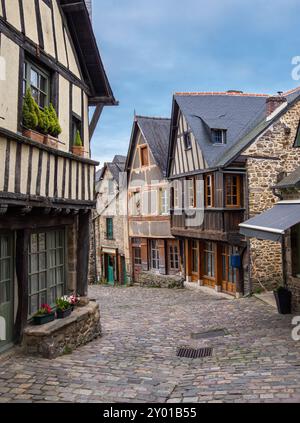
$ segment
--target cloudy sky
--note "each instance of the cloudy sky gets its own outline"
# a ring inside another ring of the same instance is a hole
[[[92,142],[93,156],[101,162],[110,161],[115,154],[127,154],[134,113],[152,116],[169,116],[172,102],[172,93],[180,91],[215,91],[235,89],[251,92],[273,93],[290,89],[300,84],[292,78],[292,58],[300,55],[300,26],[299,22],[300,10],[300,0],[127,0],[93,0],[93,18],[96,36],[107,73],[116,98],[120,101],[120,107],[106,107]]]

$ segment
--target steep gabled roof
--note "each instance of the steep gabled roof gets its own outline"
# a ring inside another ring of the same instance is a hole
[[[63,12],[65,16],[72,39],[80,64],[83,75],[91,90],[90,104],[94,105],[101,103],[112,105],[117,104],[107,77],[101,58],[95,37],[88,11],[84,0],[59,0]]]
[[[125,172],[126,156],[116,155],[113,160],[112,162],[108,162],[104,164],[104,165],[96,174],[96,184],[97,190],[100,186],[99,182],[103,179],[106,169],[108,169],[112,175],[115,181],[119,186],[119,179],[120,173]]]
[[[161,170],[164,175],[166,174],[168,154],[168,150],[170,130],[170,126],[171,120],[167,118],[150,117],[142,116],[136,116],[128,154],[128,158],[126,166],[128,170],[128,168],[131,164],[131,158],[133,150],[135,147],[135,132],[136,126],[140,129],[150,149],[155,161],[157,165]]]
[[[278,183],[274,188],[280,189],[299,188],[300,186],[300,167],[298,167],[295,171],[291,173]]]
[[[228,92],[178,93],[174,95],[173,106],[173,114],[176,109],[181,111],[185,117],[203,153],[206,162],[209,168],[222,167],[226,165],[232,160],[259,135],[265,130],[295,102],[299,99],[300,93],[300,86],[281,95],[287,99],[287,107],[267,121],[266,116],[266,101],[269,95],[265,94],[249,94],[238,92]],[[224,129],[227,133],[227,143],[223,145],[216,145],[212,143],[211,134],[211,129]],[[171,157],[174,140],[171,138],[169,161]],[[176,125],[175,120],[172,126]]]

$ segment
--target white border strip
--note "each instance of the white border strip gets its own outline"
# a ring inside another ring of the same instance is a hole
[[[258,226],[251,225],[245,224],[240,224],[239,226],[242,228],[257,230],[267,232],[279,234],[283,235],[286,232],[283,230],[276,229],[272,228],[269,228]]]

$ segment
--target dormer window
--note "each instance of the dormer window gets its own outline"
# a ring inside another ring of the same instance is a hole
[[[184,145],[186,150],[188,150],[192,148],[192,141],[191,134],[190,132],[186,132],[185,134],[184,132]]]
[[[213,129],[212,132],[212,140],[213,144],[219,145],[223,145],[226,144],[227,140],[227,135],[226,130],[218,129]]]

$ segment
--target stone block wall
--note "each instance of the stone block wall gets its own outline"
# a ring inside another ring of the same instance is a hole
[[[165,275],[157,274],[150,272],[146,272],[144,271],[139,274],[136,281],[140,286],[154,288],[166,288],[171,289],[175,288],[180,289],[184,288],[184,284],[185,278],[181,276],[171,275]]]
[[[295,140],[299,123],[300,113],[300,102],[298,102],[286,113],[269,129],[264,133],[249,147],[242,153],[248,156],[247,163],[248,191],[249,189],[248,207],[249,217],[252,217],[265,211],[273,207],[275,203],[280,199],[274,195],[272,189],[278,182],[279,175],[283,172],[290,173],[300,166],[300,149],[293,147]],[[282,280],[281,251],[281,247],[279,243],[274,243],[267,241],[250,240],[250,254],[252,265],[250,287],[252,283],[252,289],[259,285],[260,280],[267,289],[272,289],[277,282]]]
[[[52,359],[65,354],[70,353],[75,349],[90,342],[101,335],[100,315],[99,306],[96,302],[90,302],[86,307],[79,307],[75,309],[70,317],[52,322],[41,326],[29,326],[25,329],[22,346],[24,353],[29,355],[40,356],[47,359]]]

